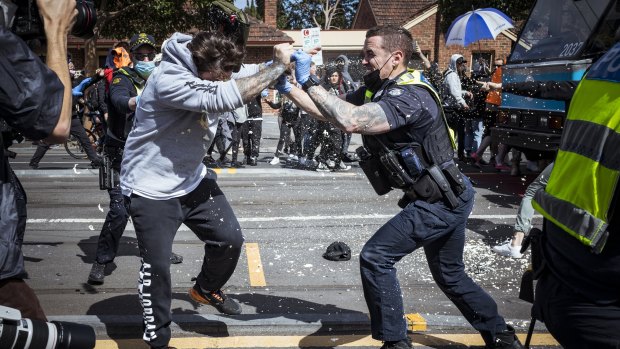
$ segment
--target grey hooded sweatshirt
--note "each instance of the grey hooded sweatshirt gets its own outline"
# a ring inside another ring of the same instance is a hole
[[[215,135],[219,119],[222,114],[243,106],[243,101],[234,79],[252,75],[258,72],[259,65],[243,65],[240,72],[233,75],[230,81],[222,82],[207,81],[200,78],[187,45],[193,37],[180,33],[175,33],[162,46],[162,61],[149,78],[138,104],[132,129],[127,138],[121,169],[121,188],[124,195],[128,196],[133,193],[153,200],[164,200],[182,196],[194,190],[208,173],[213,173],[203,165],[202,160]]]
[[[467,92],[462,90],[461,83],[457,70],[457,60],[463,56],[459,54],[453,54],[451,57],[448,70],[444,73],[444,77],[441,94],[444,106],[460,109],[466,106],[467,104],[463,97]]]

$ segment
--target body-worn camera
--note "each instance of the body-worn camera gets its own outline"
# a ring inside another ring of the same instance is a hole
[[[95,347],[96,341],[95,333],[92,327],[85,325],[75,323],[54,321],[50,322],[46,322],[38,320],[22,319],[20,311],[16,309],[3,306],[0,306],[0,348],[7,349],[91,349]]]
[[[14,0],[13,2],[17,7],[11,29],[14,33],[26,41],[36,39],[45,40],[44,24],[40,16],[38,8],[35,0]],[[72,29],[71,34],[84,39],[88,39],[94,35],[93,31],[97,18],[96,11],[93,0],[76,0],[76,6],[78,13],[76,17],[76,21]]]

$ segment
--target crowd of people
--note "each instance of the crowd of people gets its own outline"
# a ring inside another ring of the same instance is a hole
[[[466,84],[466,59],[457,53],[451,57],[449,69],[437,77],[436,66],[423,59],[429,77],[409,67],[411,57],[422,52],[407,29],[390,25],[373,27],[366,32],[361,59],[368,72],[359,86],[348,79],[341,69],[326,69],[320,79],[311,58],[320,48],[304,52],[284,43],[273,46],[273,60],[259,64],[243,63],[250,20],[228,2],[214,1],[205,32],[172,34],[159,48],[153,37],[142,32],[110,51],[110,63],[95,76],[72,84],[66,57],[66,40],[77,11],[73,0],[37,0],[48,40],[46,66],[16,35],[0,25],[0,49],[2,69],[13,77],[0,81],[0,115],[6,123],[44,146],[65,141],[73,128],[72,105],[91,83],[106,96],[102,114],[107,125],[102,157],[91,160],[106,173],[99,185],[110,194],[110,209],[99,238],[96,258],[88,277],[90,284],[103,284],[106,266],[114,260],[127,220],[131,217],[137,237],[140,256],[138,294],[143,310],[143,339],[150,348],[171,349],[171,265],[183,259],[172,252],[174,237],[183,223],[204,243],[204,257],[189,296],[193,301],[212,306],[225,315],[239,315],[243,308],[222,289],[236,269],[244,239],[238,219],[207,164],[227,162],[226,155],[231,150],[230,166],[256,165],[260,148],[261,106],[267,88],[273,87],[280,96],[269,105],[280,110],[280,139],[271,164],[276,165],[284,158],[305,168],[321,171],[347,171],[347,161],[357,161],[379,196],[394,190],[402,192],[398,213],[375,232],[359,253],[361,282],[370,317],[372,337],[383,342],[382,349],[412,349],[395,265],[404,257],[423,248],[434,281],[481,336],[487,348],[523,348],[512,327],[503,319],[493,298],[466,274],[463,258],[466,224],[474,204],[475,189],[456,163],[468,157],[481,166],[484,143],[483,114],[468,115],[476,103],[492,114],[492,98],[482,91],[500,88],[516,93],[525,89],[549,95],[567,85],[547,83],[497,86],[493,81]],[[620,343],[620,235],[618,231],[619,164],[613,147],[619,144],[620,77],[614,65],[620,54],[620,42],[594,64],[591,71],[564,96],[571,101],[561,147],[556,159],[529,189],[518,230],[529,230],[533,206],[545,216],[544,236],[536,245],[546,263],[535,265],[538,281],[533,316],[544,321],[552,335],[566,348],[617,348]],[[0,154],[1,232],[0,304],[18,309],[28,318],[47,320],[33,290],[25,283],[26,273],[21,249],[26,221],[26,196],[2,149]],[[348,150],[351,133],[361,134],[363,144],[352,158]],[[495,251],[512,257],[521,237],[516,230],[513,244]],[[477,73],[493,79],[492,71],[484,62],[478,62]],[[16,100],[5,93],[16,87],[25,98]],[[498,144],[498,165],[502,166],[505,155]],[[25,76],[28,84],[7,85]],[[243,163],[237,160],[241,143],[245,157]]]

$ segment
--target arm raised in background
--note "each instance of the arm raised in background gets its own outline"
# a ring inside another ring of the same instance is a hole
[[[37,0],[37,2],[40,14],[43,19],[47,42],[47,64],[50,69],[55,72],[64,86],[64,92],[60,117],[56,126],[46,141],[52,143],[61,143],[65,141],[68,136],[71,122],[72,103],[71,84],[67,62],[67,36],[73,25],[77,14],[76,4],[75,0]]]

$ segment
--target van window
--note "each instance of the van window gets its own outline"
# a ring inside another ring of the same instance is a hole
[[[597,28],[597,24],[612,0],[564,0],[550,1],[546,0],[537,2],[520,35],[517,43],[509,59],[510,63],[528,61],[543,60],[571,59],[579,56],[589,38]]]

